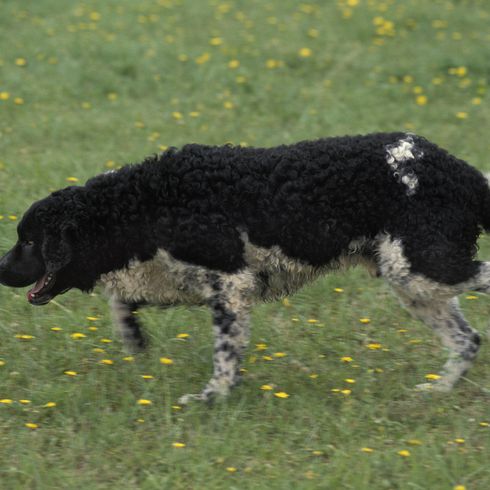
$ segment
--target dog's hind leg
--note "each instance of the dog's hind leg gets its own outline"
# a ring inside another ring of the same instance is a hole
[[[136,303],[127,303],[114,296],[110,299],[110,303],[115,329],[122,339],[123,342],[127,351],[131,353],[135,353],[143,351],[145,349],[147,342],[141,331],[140,323],[137,317],[137,312],[140,305]]]
[[[378,251],[379,255],[379,263],[381,274],[388,282],[412,315],[432,328],[436,334],[440,337],[443,344],[449,351],[449,358],[438,378],[432,383],[425,383],[417,387],[421,389],[429,389],[441,391],[449,391],[460,378],[471,366],[478,352],[481,340],[480,336],[466,321],[460,309],[456,295],[468,290],[478,289],[486,292],[490,292],[490,263],[474,263],[476,273],[464,281],[454,284],[447,284],[430,279],[422,274],[412,272],[409,261],[404,255],[401,241],[388,238],[381,243]]]
[[[240,379],[240,364],[249,341],[250,328],[249,323],[249,314],[251,303],[251,294],[253,287],[253,277],[246,273],[236,275],[225,275],[213,276],[210,280],[210,294],[208,302],[212,312],[214,340],[213,367],[213,376],[200,394],[189,394],[180,398],[179,402],[185,404],[192,400],[208,401],[217,396],[227,396],[230,390]]]

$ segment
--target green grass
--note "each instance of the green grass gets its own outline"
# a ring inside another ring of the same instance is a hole
[[[107,305],[100,290],[89,296],[73,291],[40,309],[28,306],[24,291],[2,288],[0,294],[0,399],[13,401],[0,404],[0,479],[2,488],[281,489],[451,489],[458,484],[470,489],[490,489],[490,439],[489,416],[490,352],[485,343],[476,366],[449,396],[419,396],[411,389],[429,373],[437,372],[446,356],[430,332],[402,310],[386,286],[360,270],[325,278],[289,299],[291,304],[275,303],[256,307],[244,382],[223,404],[174,409],[178,396],[201,389],[211,373],[210,315],[203,309],[148,310],[141,314],[153,343],[148,353],[129,362],[112,332]],[[265,146],[330,135],[404,129],[420,133],[483,170],[488,170],[490,8],[486,0],[317,2],[269,1],[116,0],[77,2],[3,0],[0,23],[0,252],[7,250],[15,239],[16,221],[31,202],[67,184],[67,177],[87,178],[115,166],[135,161],[164,147],[193,142],[218,144],[228,142]],[[490,301],[481,295],[472,300],[463,295],[460,302],[473,326],[486,333]],[[490,241],[481,239],[481,257],[490,257]],[[159,357],[173,358],[174,365],[161,365]],[[139,398],[153,401],[151,406],[138,406]],[[69,334],[79,332],[87,336],[75,341]],[[288,392],[288,399],[275,398],[277,391]],[[381,343],[382,349],[368,349],[371,342]],[[176,339],[178,333],[189,333],[188,340]],[[111,359],[114,365],[100,365],[100,359]],[[265,383],[273,386],[272,392],[259,389]],[[25,428],[26,423],[39,424],[36,430]],[[173,448],[174,441],[187,444],[184,448]],[[408,448],[410,457],[397,454]],[[350,395],[333,391],[351,389]],[[263,352],[254,345],[267,344]]]

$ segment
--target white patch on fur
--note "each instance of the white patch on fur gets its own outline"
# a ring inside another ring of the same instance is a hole
[[[403,163],[423,156],[423,152],[415,148],[415,144],[412,136],[407,135],[405,139],[400,139],[396,144],[388,145],[386,146],[387,156],[386,158],[387,162],[393,170],[393,173],[396,178],[407,187],[407,195],[412,195],[415,193],[418,186],[418,178],[413,172],[404,168]]]

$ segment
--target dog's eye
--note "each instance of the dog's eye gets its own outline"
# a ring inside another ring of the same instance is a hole
[[[30,240],[26,240],[25,242],[24,240],[24,245],[28,246],[32,246],[34,245],[34,241]]]

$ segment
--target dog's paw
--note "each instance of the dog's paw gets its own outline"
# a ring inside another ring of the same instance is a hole
[[[199,393],[201,394],[187,394],[182,396],[178,399],[178,403],[181,405],[186,405],[194,401],[198,401],[203,402],[209,401],[209,397],[203,393]]]

